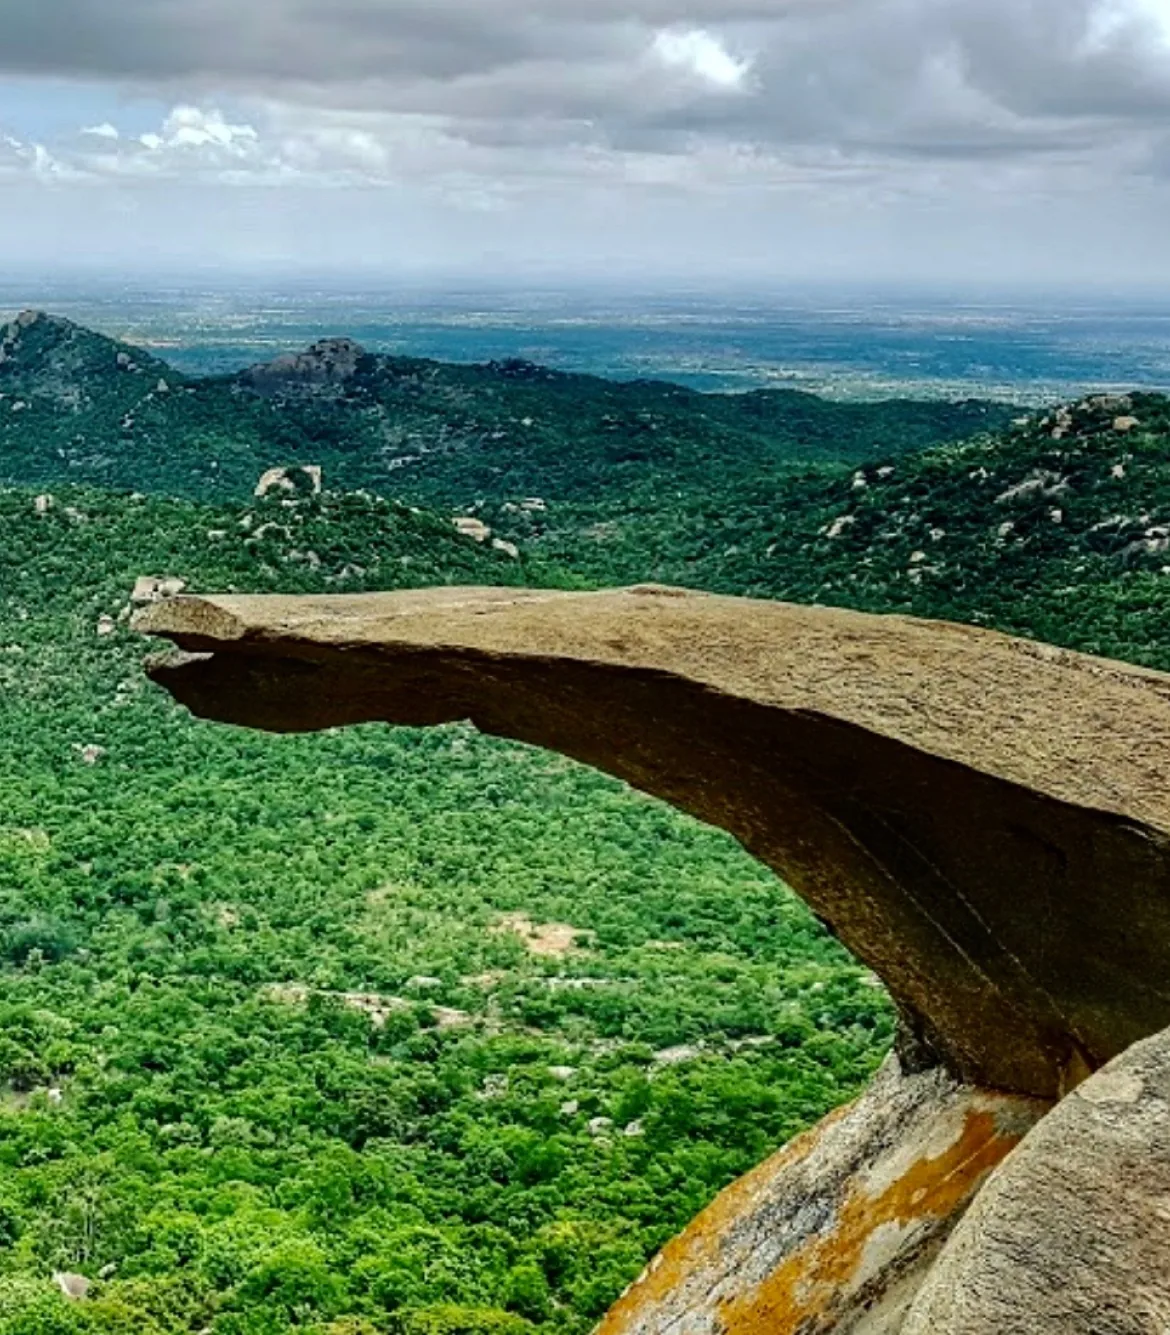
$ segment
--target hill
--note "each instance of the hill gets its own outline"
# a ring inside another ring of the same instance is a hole
[[[730,1180],[859,1089],[890,1043],[893,1019],[886,996],[772,877],[724,838],[587,770],[456,727],[425,735],[376,727],[282,739],[196,724],[145,684],[127,609],[168,589],[317,592],[457,583],[577,585],[662,580],[722,591],[967,620],[1170,668],[1170,400],[1148,395],[1088,401],[961,439],[980,408],[883,405],[886,421],[797,396],[723,398],[550,375],[524,364],[463,368],[369,357],[342,340],[240,376],[192,382],[139,352],[42,316],[4,332],[0,372],[0,472],[36,485],[0,490],[5,555],[0,590],[0,1128],[0,1335],[189,1335],[583,1335],[650,1253]],[[518,554],[460,535],[447,516],[472,507]],[[326,489],[295,468],[255,499],[255,479],[272,463],[325,465]],[[87,1275],[91,1299],[69,1305],[45,1278],[57,1269]],[[125,492],[74,485],[79,477],[121,482]],[[650,424],[609,423],[623,404]],[[763,431],[742,425],[751,412],[777,419]],[[807,453],[819,423],[827,461]]]
[[[1011,409],[984,402],[843,404],[792,391],[761,391],[744,395],[704,394],[657,381],[618,383],[511,361],[476,366],[372,355],[345,338],[324,340],[305,352],[231,376],[197,379],[183,376],[141,351],[57,318],[29,311],[0,331],[0,482],[41,486],[61,479],[196,498],[246,497],[260,474],[273,465],[321,465],[331,485],[344,489],[367,487],[414,501],[462,509],[482,502],[517,503],[537,496],[547,503],[624,504],[631,493],[670,488],[706,492],[715,476],[767,476],[795,462],[858,461],[966,437],[1009,420]]]
[[[543,516],[485,513],[485,519],[506,528],[525,548],[603,585],[648,579],[723,592],[972,622],[1127,661],[1170,668],[1170,399],[1159,395],[1102,396],[1020,420],[1006,430],[920,452],[893,456],[861,467],[794,470],[770,484],[748,482],[697,500],[672,495],[667,505],[598,524],[592,510],[563,511],[554,525]]]

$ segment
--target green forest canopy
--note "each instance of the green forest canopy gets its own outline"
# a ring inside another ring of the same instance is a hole
[[[142,643],[127,627],[130,592],[141,575],[177,578],[195,589],[312,592],[457,583],[594,584],[663,579],[724,591],[952,617],[1170,668],[1170,409],[1162,398],[1095,401],[925,451],[840,451],[835,460],[714,468],[698,449],[691,483],[663,491],[634,470],[595,496],[582,481],[528,509],[507,485],[468,504],[467,475],[431,478],[441,515],[354,491],[166,496],[175,459],[187,459],[177,428],[121,458],[143,495],[73,486],[78,461],[36,446],[36,487],[0,490],[0,768],[0,1335],[88,1332],[359,1335],[583,1334],[652,1253],[721,1187],[860,1088],[891,1043],[893,1020],[885,995],[775,879],[722,836],[569,761],[450,728],[424,733],[369,727],[315,737],[275,738],[195,723],[145,682]],[[68,420],[61,393],[100,398],[86,360],[49,364],[54,433]],[[459,536],[447,516],[472,509],[521,555]],[[52,1282],[53,1271],[81,1272],[93,1282],[87,1301],[68,1303]],[[298,457],[243,452],[239,479]],[[572,476],[598,475],[590,443]]]

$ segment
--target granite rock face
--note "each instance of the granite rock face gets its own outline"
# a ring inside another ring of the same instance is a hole
[[[1057,1097],[1141,1038],[1170,1025],[1170,677],[965,627],[650,588],[595,594],[452,590],[321,598],[231,597],[174,599],[145,613],[138,625],[201,657],[152,669],[156,678],[201,716],[278,731],[310,730],[374,720],[422,726],[469,718],[487,732],[547,747],[608,771],[735,835],[750,852],[777,871],[888,986],[917,1042],[965,1083],[1043,1098]]]
[[[728,1335],[893,1335],[955,1224],[993,1170],[1047,1110],[1047,1104],[960,1086],[940,1069],[907,1075],[893,1056],[859,1101],[835,1114],[723,1193],[679,1238],[671,1242],[610,1312],[596,1335]]]
[[[352,380],[366,354],[364,349],[352,339],[339,337],[320,340],[303,352],[284,354],[267,363],[252,367],[242,373],[242,379],[259,393],[286,392],[330,385],[342,386]]]
[[[1043,1120],[980,1193],[926,1281],[903,1328],[903,1335],[1154,1335],[1170,1330],[1170,1031],[1139,1044],[1084,1084]]]

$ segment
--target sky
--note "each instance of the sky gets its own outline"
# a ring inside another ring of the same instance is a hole
[[[285,273],[715,285],[809,282],[1170,287],[1170,0],[524,0],[14,0],[0,6],[0,244],[8,270],[272,276]]]

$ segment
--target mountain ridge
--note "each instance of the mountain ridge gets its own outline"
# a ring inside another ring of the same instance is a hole
[[[981,401],[841,404],[789,389],[713,395],[658,381],[613,381],[545,368],[519,360],[464,365],[368,353],[349,338],[324,339],[305,350],[229,375],[198,378],[182,375],[152,355],[57,317],[26,311],[0,330],[0,460],[0,480],[13,484],[50,482],[64,470],[74,481],[206,498],[244,496],[260,474],[273,465],[319,465],[341,489],[371,487],[419,502],[467,507],[481,501],[506,503],[537,495],[551,501],[620,501],[635,487],[706,489],[719,470],[765,476],[796,464],[854,462],[968,436],[1009,420],[1012,409]]]

